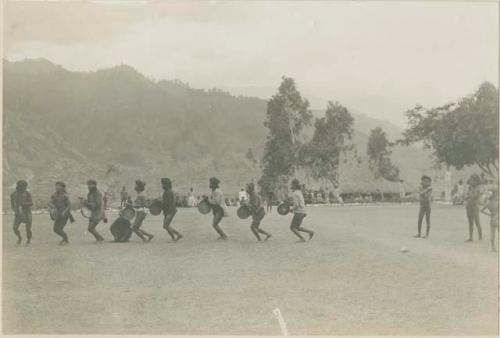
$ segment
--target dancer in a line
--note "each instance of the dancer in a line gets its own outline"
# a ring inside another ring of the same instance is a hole
[[[254,183],[249,183],[246,187],[246,192],[248,195],[248,201],[242,202],[248,207],[252,217],[251,230],[253,234],[254,234],[258,241],[261,241],[260,234],[266,235],[265,240],[268,240],[271,236],[271,234],[261,229],[260,228],[260,223],[264,217],[266,213],[262,205],[260,197],[255,190]]]
[[[209,181],[209,186],[212,191],[211,196],[206,200],[211,204],[213,213],[213,227],[219,235],[218,240],[227,240],[228,237],[220,227],[219,225],[223,217],[228,216],[224,195],[222,191],[219,186],[221,181],[215,177],[211,177]]]
[[[145,187],[146,183],[140,180],[136,180],[135,185],[135,191],[137,192],[137,196],[135,200],[133,206],[135,210],[136,208],[136,213],[132,229],[137,236],[141,238],[145,242],[149,242],[155,237],[141,228],[143,222],[147,215],[146,209],[147,205],[147,200],[144,194]]]
[[[51,197],[50,206],[55,212],[55,218],[54,222],[53,231],[62,238],[59,245],[64,245],[69,244],[68,235],[64,232],[64,228],[70,219],[73,221],[70,210],[71,206],[70,201],[68,195],[66,191],[66,186],[64,182],[58,181],[55,185],[55,193]]]
[[[91,210],[91,215],[89,219],[88,231],[95,237],[97,243],[100,243],[104,241],[104,238],[97,232],[96,228],[99,223],[103,218],[103,197],[101,192],[97,188],[97,182],[91,178],[87,182],[89,193],[88,191],[87,199],[83,204]]]
[[[32,237],[32,213],[31,209],[33,205],[32,196],[27,190],[28,184],[25,180],[21,180],[16,183],[16,190],[10,195],[11,201],[11,206],[13,210],[15,215],[13,223],[13,230],[18,239],[16,244],[19,245],[22,243],[22,238],[21,234],[19,230],[20,225],[24,223],[26,228],[26,232],[27,240],[26,244],[29,245],[31,241]]]
[[[174,242],[176,242],[183,237],[182,234],[175,229],[171,225],[172,221],[177,212],[176,200],[175,195],[172,189],[172,181],[168,178],[161,178],[161,184],[164,191],[163,194],[163,205],[164,221],[163,225],[165,229],[171,237]]]
[[[293,206],[293,211],[294,215],[291,222],[290,229],[298,238],[299,236],[299,242],[305,242],[305,240],[299,232],[306,232],[309,236],[309,240],[313,238],[314,232],[305,228],[301,226],[304,218],[307,216],[305,208],[305,204],[300,183],[297,179],[293,179],[291,183]]]

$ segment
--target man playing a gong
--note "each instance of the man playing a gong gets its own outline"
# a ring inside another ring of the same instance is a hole
[[[87,181],[88,189],[89,190],[86,201],[84,201],[84,205],[91,211],[91,215],[89,219],[88,231],[96,238],[97,243],[103,242],[104,238],[97,232],[96,228],[99,223],[103,218],[103,197],[101,193],[97,188],[97,182],[92,179]]]
[[[11,207],[15,214],[13,224],[13,228],[14,232],[18,238],[17,245],[21,244],[22,238],[19,228],[22,223],[24,223],[26,227],[27,240],[26,244],[29,245],[31,241],[32,235],[31,226],[32,228],[32,213],[31,209],[33,205],[31,194],[27,190],[28,183],[24,180],[19,180],[16,185],[16,189],[11,195]]]
[[[291,183],[293,204],[293,212],[294,214],[291,222],[290,229],[298,238],[299,236],[299,242],[305,242],[305,240],[299,232],[304,232],[308,234],[310,240],[313,236],[314,232],[305,228],[301,226],[303,221],[307,214],[306,214],[304,198],[302,193],[302,189],[300,183],[297,179],[293,179]]]
[[[183,237],[182,234],[172,227],[171,224],[174,217],[177,212],[176,200],[175,195],[172,189],[172,181],[168,178],[161,178],[161,184],[164,191],[163,194],[163,198],[164,228],[168,233],[171,237],[174,242],[176,242]]]
[[[206,201],[211,205],[213,214],[213,221],[212,226],[220,236],[217,240],[226,240],[227,236],[224,232],[219,225],[223,217],[228,216],[224,195],[222,191],[219,186],[220,181],[217,177],[213,177],[209,179],[209,187],[212,191],[211,196]]]
[[[55,212],[53,231],[62,238],[60,245],[64,245],[69,244],[68,236],[63,230],[67,223],[69,219],[72,219],[70,211],[70,201],[68,195],[66,191],[66,186],[64,182],[58,181],[55,185],[55,193],[51,197],[50,206]]]
[[[133,206],[136,210],[136,213],[132,229],[144,242],[148,242],[152,240],[154,236],[140,228],[147,214],[146,212],[147,200],[144,194],[145,187],[146,183],[141,180],[136,180],[135,185],[135,191],[137,192],[137,196],[134,202]]]
[[[248,195],[248,201],[243,201],[251,214],[252,218],[251,229],[252,233],[254,234],[258,241],[261,241],[260,234],[266,235],[265,240],[268,240],[271,236],[271,234],[259,228],[261,220],[263,219],[266,213],[262,205],[260,197],[255,190],[254,183],[248,183],[246,187],[246,191]]]

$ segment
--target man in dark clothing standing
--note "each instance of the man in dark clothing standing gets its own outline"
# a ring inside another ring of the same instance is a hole
[[[480,187],[481,183],[481,179],[478,174],[473,174],[466,183],[469,185],[465,198],[466,213],[469,225],[469,237],[466,242],[473,242],[474,223],[476,227],[478,234],[478,238],[481,242],[482,238],[482,229],[480,223],[480,212],[479,208],[481,196],[481,191]]]
[[[432,190],[432,185],[431,187],[432,180],[429,176],[425,175],[421,179],[421,185],[419,189],[419,196],[420,206],[417,223],[418,233],[413,237],[420,238],[428,238],[430,230],[431,225],[430,218],[431,212]],[[422,237],[422,223],[425,216],[426,224],[426,234]]]
[[[21,244],[22,238],[19,229],[20,225],[24,223],[26,227],[27,240],[26,245],[30,244],[32,236],[31,225],[32,227],[32,215],[31,208],[33,205],[32,196],[27,190],[28,183],[24,180],[19,180],[16,185],[16,191],[11,194],[11,207],[15,214],[15,217],[13,223],[13,230],[17,237],[18,238],[17,245]]]

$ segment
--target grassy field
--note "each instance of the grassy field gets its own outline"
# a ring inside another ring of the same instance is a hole
[[[134,235],[131,243],[106,243],[97,246],[86,230],[85,220],[80,217],[66,228],[72,245],[60,247],[47,215],[34,216],[34,239],[32,245],[16,247],[9,216],[4,216],[3,239],[3,333],[158,334],[229,334],[280,335],[281,331],[272,309],[280,308],[291,335],[444,335],[498,335],[498,255],[489,251],[489,223],[483,218],[484,242],[465,243],[467,228],[464,208],[434,205],[432,218],[433,226],[430,239],[415,239],[417,205],[374,206],[310,207],[304,225],[317,232],[312,241],[300,245],[288,228],[290,218],[271,213],[264,219],[262,227],[274,235],[268,242],[257,243],[249,230],[249,220],[238,220],[235,210],[220,224],[230,237],[227,242],[216,241],[216,234],[210,226],[211,218],[191,209],[180,209],[172,224],[186,236],[178,243],[171,243],[161,226],[161,217],[148,217],[143,227],[157,236],[151,243],[144,244]],[[111,238],[108,225],[101,224],[98,229],[107,239]],[[407,253],[400,252],[401,247],[409,248]]]

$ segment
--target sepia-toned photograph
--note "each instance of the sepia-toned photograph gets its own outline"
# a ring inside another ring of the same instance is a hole
[[[499,336],[499,26],[500,4],[496,2],[450,1],[318,1],[2,0],[2,247],[1,330],[3,335],[100,335],[405,336]]]

